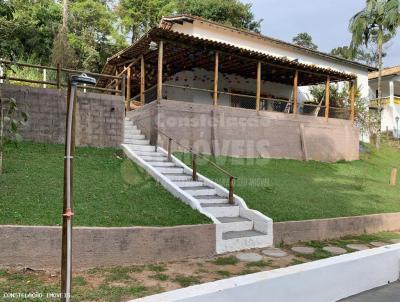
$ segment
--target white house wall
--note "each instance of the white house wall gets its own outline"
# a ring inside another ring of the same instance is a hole
[[[230,29],[200,21],[196,20],[192,23],[184,22],[183,25],[174,24],[172,29],[182,33],[189,34],[201,38],[226,43],[247,49],[271,55],[286,57],[290,59],[299,59],[299,61],[303,63],[317,65],[322,67],[336,69],[336,70],[348,73],[356,74],[362,97],[368,98],[369,94],[368,77],[368,72],[367,68],[359,67],[344,62],[342,63],[336,60],[310,53],[300,49],[293,48],[266,40],[266,39],[253,35],[241,33]]]

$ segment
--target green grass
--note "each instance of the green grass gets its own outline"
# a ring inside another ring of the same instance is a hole
[[[219,257],[212,261],[214,264],[219,265],[235,265],[240,261],[234,256],[228,256],[224,257]]]
[[[121,150],[109,148],[102,149],[86,147],[77,148],[74,166],[74,225],[83,226],[167,226],[209,223],[209,219],[169,194],[161,185],[156,182],[142,169],[123,156]],[[17,146],[8,145],[5,153],[4,166],[5,172],[0,178],[0,224],[51,225],[59,225],[61,221],[62,204],[63,200],[63,168],[64,146],[60,145],[22,143]]]
[[[187,287],[191,285],[198,284],[200,283],[200,278],[197,276],[187,276],[179,275],[175,277],[174,281],[180,284],[180,286],[185,287]]]
[[[258,210],[276,221],[283,221],[313,219],[363,215],[379,213],[400,212],[400,183],[395,187],[389,185],[390,174],[392,166],[400,169],[400,149],[384,143],[378,152],[370,146],[366,146],[369,152],[361,155],[361,160],[350,162],[327,163],[312,161],[307,162],[281,159],[240,159],[221,156],[213,159],[221,166],[237,177],[235,192],[245,200],[250,208]],[[228,178],[203,160],[198,162],[198,171],[228,188]],[[178,156],[190,165],[190,155],[179,153]]]

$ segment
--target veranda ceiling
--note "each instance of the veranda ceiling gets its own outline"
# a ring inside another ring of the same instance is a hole
[[[219,50],[219,73],[234,74],[247,78],[256,79],[257,61],[262,61],[262,80],[290,85],[292,85],[295,71],[299,71],[298,86],[312,85],[324,83],[329,75],[332,82],[355,80],[356,76],[323,67],[301,63],[297,61],[270,55],[211,40],[196,37],[161,28],[154,28],[134,44],[111,57],[104,68],[102,73],[113,74],[116,70],[121,71],[127,65],[133,62],[131,83],[132,89],[132,95],[139,91],[140,79],[140,63],[138,59],[142,54],[145,60],[146,74],[146,88],[154,86],[157,80],[157,69],[158,51],[149,49],[150,42],[164,41],[163,72],[164,80],[181,71],[197,68],[203,68],[210,71],[214,71],[214,53]],[[107,80],[103,78],[99,80],[98,85],[103,87],[107,85]]]

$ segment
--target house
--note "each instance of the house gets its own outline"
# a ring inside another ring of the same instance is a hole
[[[381,124],[381,131],[385,132],[388,131],[392,133],[394,137],[400,138],[399,124],[400,114],[400,66],[393,66],[395,67],[385,68],[382,72],[382,103]],[[378,80],[379,72],[375,71],[369,74],[370,97],[370,105],[373,109],[377,109],[378,103],[377,104],[378,94]]]
[[[110,57],[102,72],[108,74],[127,74],[126,86],[127,110],[131,108],[138,109],[127,113],[153,142],[165,145],[161,132],[177,138],[181,144],[205,153],[241,157],[264,157],[330,161],[358,159],[359,132],[355,125],[355,85],[361,89],[361,96],[367,98],[369,94],[368,81],[368,72],[374,70],[368,66],[298,46],[252,32],[235,28],[193,16],[183,15],[163,18],[158,26],[152,29],[132,45]],[[349,83],[349,97],[338,104],[331,102],[328,88],[324,100],[317,104],[303,104],[300,92],[309,86],[323,84],[330,88],[329,83]],[[99,79],[98,85],[105,88],[110,84],[110,80]]]

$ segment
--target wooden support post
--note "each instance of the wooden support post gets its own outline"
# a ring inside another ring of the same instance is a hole
[[[392,186],[396,186],[397,182],[397,168],[392,168],[391,173],[390,185]]]
[[[262,66],[260,61],[258,61],[257,66],[257,71],[256,88],[256,111],[258,112],[260,109],[260,104],[261,86],[261,70]]]
[[[230,178],[229,185],[229,196],[228,198],[229,204],[234,204],[234,177],[231,176]]]
[[[197,156],[196,154],[192,152],[192,179],[193,181],[197,181],[198,180],[197,173]]]
[[[141,56],[141,70],[140,87],[140,100],[142,107],[145,103],[145,67],[144,56]]]
[[[127,75],[126,92],[126,111],[129,111],[130,109],[131,90],[131,67],[128,67],[127,70]]]
[[[124,102],[126,99],[126,75],[124,74],[122,75],[121,84],[121,95],[123,99]]]
[[[350,84],[350,93],[351,111],[350,118],[354,126],[355,118],[355,99],[356,95],[357,83],[356,81],[351,81]]]
[[[163,66],[163,41],[160,41],[159,44],[158,63],[158,67],[157,84],[157,101],[159,102],[162,98],[162,84]]]
[[[298,70],[296,70],[295,73],[294,77],[293,90],[293,113],[296,114],[298,113]]]
[[[325,119],[328,120],[329,116],[330,98],[330,77],[328,76],[327,78],[325,92]]]
[[[119,81],[121,80],[117,79],[116,78],[115,86],[116,94],[117,96],[119,92],[118,93],[119,87]],[[116,68],[115,75],[118,76],[118,68]]]
[[[219,79],[218,75],[219,71],[219,51],[215,52],[215,58],[214,75],[214,83],[213,100],[213,105],[216,106],[218,105],[218,83]]]
[[[57,81],[57,89],[61,89],[61,64],[59,63],[57,63],[56,79]]]
[[[171,155],[172,139],[170,137],[168,140],[168,161],[171,161],[172,158]]]

